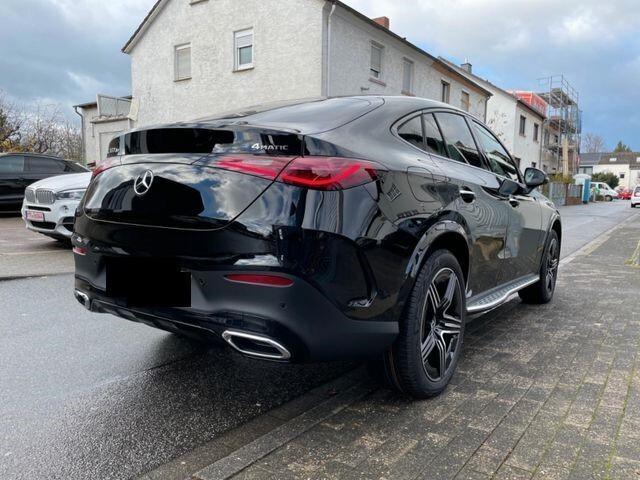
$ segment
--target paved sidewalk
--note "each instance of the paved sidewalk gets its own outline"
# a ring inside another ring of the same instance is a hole
[[[290,435],[285,425],[194,474],[197,479],[225,478],[255,452],[262,457],[232,477],[238,479],[338,478],[437,479],[576,479],[597,478],[626,479],[640,478],[640,300],[640,267],[632,260],[640,250],[640,216],[636,216],[593,251],[584,253],[562,268],[554,302],[544,306],[526,306],[516,300],[470,324],[462,359],[451,386],[438,398],[416,403],[388,390],[373,389],[365,381],[346,394],[352,403],[341,405],[337,400],[323,416],[320,409],[309,417],[291,420],[304,433]],[[279,439],[283,445],[274,450],[265,445]]]

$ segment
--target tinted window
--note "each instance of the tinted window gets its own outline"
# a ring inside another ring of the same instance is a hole
[[[447,146],[448,156],[454,160],[462,162],[467,162],[475,167],[483,168],[483,164],[470,130],[465,120],[461,115],[445,113],[436,113],[435,115],[440,126]]]
[[[419,148],[424,150],[423,134],[422,127],[421,117],[417,116],[408,121],[401,125],[398,129],[398,135],[406,141]]]
[[[22,174],[24,170],[24,157],[20,156],[6,156],[4,157],[0,157],[0,174]]]
[[[68,161],[69,162],[65,162],[65,171],[67,172],[78,173],[82,173],[90,171],[83,166],[79,164],[74,162]]]
[[[517,168],[506,151],[492,133],[482,126],[476,123],[475,127],[478,139],[484,150],[491,170],[495,173],[504,177],[509,178],[515,181],[519,181],[519,177]]]
[[[40,173],[49,174],[63,173],[65,170],[65,162],[54,159],[49,158],[37,157],[27,157],[26,162],[26,166],[25,171],[31,173]]]
[[[424,115],[425,134],[427,149],[427,151],[443,156],[447,156],[446,150],[442,136],[434,117],[431,113]]]

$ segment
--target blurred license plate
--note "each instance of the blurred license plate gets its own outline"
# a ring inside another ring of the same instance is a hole
[[[27,210],[26,212],[26,216],[27,220],[37,221],[41,221],[40,222],[44,221],[44,214],[43,212]]]

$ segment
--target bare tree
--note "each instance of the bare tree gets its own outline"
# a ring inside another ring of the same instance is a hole
[[[62,114],[59,106],[55,105],[37,104],[32,113],[27,116],[25,127],[26,133],[23,140],[23,143],[26,150],[36,153],[46,153],[55,154],[58,141],[59,130],[60,126],[63,122]]]
[[[582,146],[582,151],[585,153],[599,153],[605,150],[604,140],[602,136],[597,134],[588,133],[583,137]]]
[[[58,135],[58,139],[56,147],[56,154],[64,158],[77,161],[82,161],[82,139],[80,129],[69,122],[65,122],[64,124],[59,126]]]
[[[9,101],[3,91],[0,91],[0,152],[20,150],[19,146],[21,139],[21,132],[24,122],[24,114],[19,109],[16,104]]]

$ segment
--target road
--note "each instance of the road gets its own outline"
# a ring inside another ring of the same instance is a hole
[[[110,316],[87,313],[71,296],[73,278],[69,273],[55,276],[0,281],[0,474],[0,478],[121,479],[142,474],[214,438],[221,433],[263,413],[344,372],[352,365],[336,364],[295,366],[257,362],[240,357],[226,349],[202,347],[168,334]],[[567,256],[632,214],[627,202],[563,208],[565,229],[563,255]],[[0,244],[0,275],[3,262],[19,263],[21,252],[13,241]],[[0,238],[8,231],[2,227],[13,219],[0,219]]]

